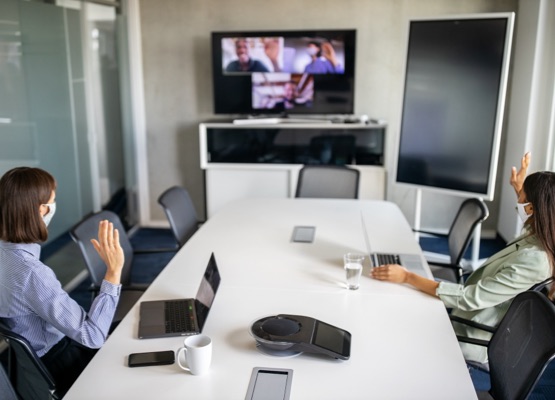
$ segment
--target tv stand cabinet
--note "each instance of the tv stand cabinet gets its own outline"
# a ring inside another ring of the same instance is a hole
[[[205,172],[206,212],[208,218],[228,203],[244,198],[263,197],[283,198],[294,197],[297,183],[298,171],[306,164],[322,164],[347,165],[360,171],[359,199],[385,199],[386,172],[384,166],[384,148],[386,124],[334,123],[297,123],[285,122],[237,124],[232,121],[214,121],[199,124],[200,157],[201,167]]]

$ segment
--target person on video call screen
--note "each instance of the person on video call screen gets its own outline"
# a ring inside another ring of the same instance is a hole
[[[278,60],[280,49],[280,41],[276,38],[238,38],[234,40],[235,52],[237,59],[229,62],[225,68],[225,72],[271,72],[270,68],[261,61],[261,60],[251,57],[250,53],[251,45],[258,41],[262,42],[264,54],[268,59],[272,65],[272,71],[277,73],[280,69]]]
[[[344,69],[339,61],[332,44],[327,41],[321,43],[317,41],[312,41],[308,43],[306,50],[312,60],[305,67],[304,73],[317,74],[340,74],[344,73]]]

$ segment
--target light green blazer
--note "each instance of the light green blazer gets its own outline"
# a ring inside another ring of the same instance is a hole
[[[487,259],[483,265],[470,275],[464,285],[445,282],[441,282],[436,293],[448,308],[453,308],[452,314],[484,324],[492,326],[497,326],[505,314],[513,298],[520,293],[529,289],[534,285],[548,278],[552,273],[547,254],[542,248],[536,236],[526,232],[511,242],[502,250]],[[461,348],[466,360],[483,363],[487,361],[487,351],[485,347],[461,343]],[[491,337],[489,333],[460,324],[453,323],[456,334],[487,340]]]

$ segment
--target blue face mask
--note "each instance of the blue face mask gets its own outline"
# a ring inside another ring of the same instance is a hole
[[[54,203],[44,204],[42,204],[48,207],[49,209],[48,213],[43,216],[42,217],[43,220],[46,226],[48,227],[49,224],[56,211],[56,202],[52,202]]]
[[[517,210],[518,214],[524,224],[532,214],[527,214],[525,210],[525,207],[529,205],[531,203],[517,203]]]

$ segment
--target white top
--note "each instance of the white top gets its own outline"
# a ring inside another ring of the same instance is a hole
[[[213,356],[211,370],[204,376],[192,376],[175,365],[135,368],[127,368],[128,353],[177,349],[183,344],[183,338],[138,340],[137,335],[139,307],[135,306],[102,348],[68,393],[64,399],[132,398],[137,399],[244,399],[253,367],[293,368],[291,399],[470,399],[476,397],[461,351],[441,301],[405,286],[375,281],[368,277],[369,262],[366,258],[359,291],[346,290],[342,256],[347,252],[366,253],[360,215],[363,211],[374,250],[421,253],[410,227],[398,207],[392,203],[380,201],[302,199],[252,199],[232,204],[207,221],[174,258],[144,294],[143,300],[194,297],[211,253],[215,253],[221,276],[221,285],[203,332],[213,339]],[[260,318],[282,313],[310,316],[347,330],[352,334],[351,359],[343,361],[306,353],[290,358],[272,357],[259,352],[249,332],[250,325]],[[294,226],[316,226],[315,239],[312,244],[291,242]]]

